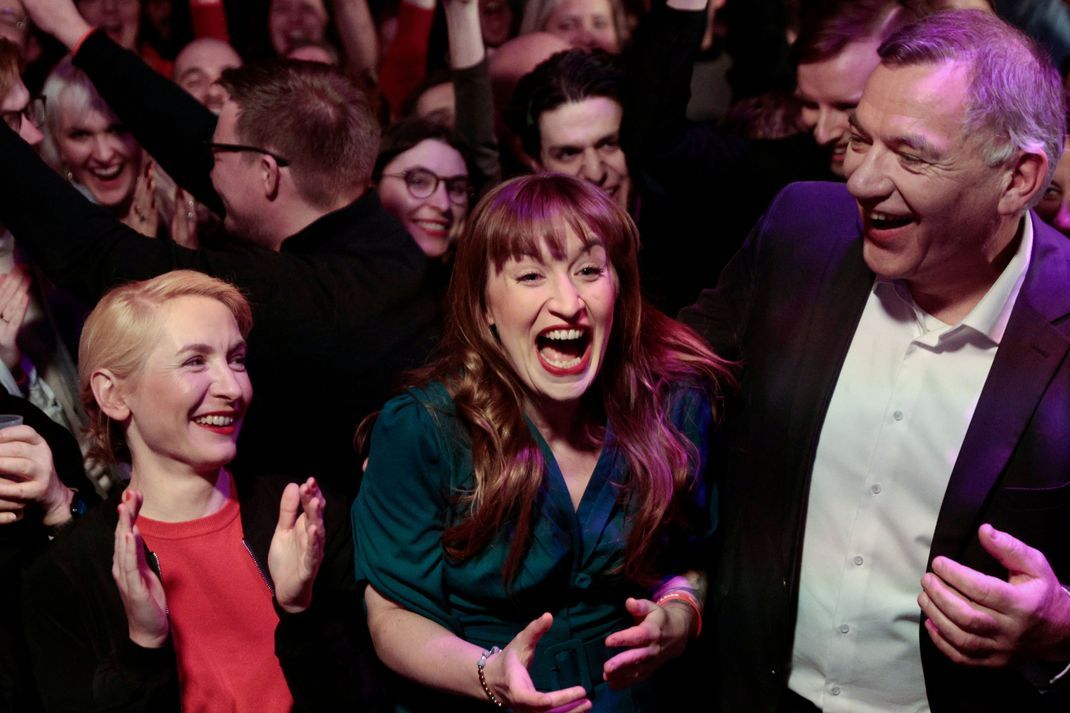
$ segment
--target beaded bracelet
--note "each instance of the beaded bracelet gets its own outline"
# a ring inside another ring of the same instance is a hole
[[[502,701],[498,699],[490,689],[486,681],[484,670],[488,659],[492,656],[501,652],[500,647],[494,646],[491,649],[483,651],[481,656],[477,664],[477,669],[479,681],[487,697],[491,703],[500,708],[504,707]]]
[[[702,626],[702,619],[701,608],[696,597],[688,591],[682,590],[673,590],[660,597],[656,602],[658,606],[662,606],[670,601],[679,601],[687,604],[693,610],[696,620],[695,638],[701,634]]]

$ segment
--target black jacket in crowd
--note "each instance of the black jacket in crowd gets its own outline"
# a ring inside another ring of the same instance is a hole
[[[426,278],[427,263],[421,251],[400,224],[385,212],[371,191],[346,207],[325,215],[285,241],[280,253],[236,240],[218,249],[190,250],[145,237],[119,223],[109,212],[90,203],[46,165],[10,130],[0,132],[0,220],[53,281],[92,302],[117,283],[154,276],[177,268],[193,269],[228,280],[240,288],[252,303],[255,324],[249,339],[248,367],[256,394],[241,435],[236,471],[290,473],[296,476],[316,475],[329,493],[354,488],[359,466],[351,444],[356,424],[385,402],[398,371],[422,364],[438,333],[439,304]],[[84,42],[75,58],[110,105],[148,151],[176,181],[204,203],[222,213],[222,203],[210,183],[211,157],[204,144],[213,135],[216,117],[177,86],[153,72],[133,54],[119,47],[98,31]]]

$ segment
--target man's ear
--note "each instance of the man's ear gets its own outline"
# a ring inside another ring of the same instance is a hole
[[[1036,194],[1046,188],[1049,163],[1048,157],[1042,152],[1023,152],[1011,160],[1007,184],[1000,199],[999,212],[1004,215],[1015,215],[1025,210]]]
[[[111,419],[118,422],[125,421],[130,415],[130,410],[126,403],[121,390],[118,378],[108,369],[99,369],[90,376],[90,384],[95,399],[102,411]]]
[[[259,170],[261,177],[265,197],[269,200],[275,200],[278,196],[281,180],[281,171],[273,156],[262,154],[259,159]]]

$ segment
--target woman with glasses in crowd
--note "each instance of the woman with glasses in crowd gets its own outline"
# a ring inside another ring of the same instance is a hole
[[[374,424],[364,481],[353,511],[357,566],[375,649],[388,668],[420,684],[398,686],[399,710],[462,710],[482,701],[519,711],[659,710],[650,677],[700,632],[705,546],[715,526],[716,497],[707,456],[715,403],[730,377],[727,368],[692,331],[643,304],[635,261],[639,236],[630,218],[595,186],[558,173],[517,178],[492,190],[477,206],[457,247],[447,300],[448,322],[436,361],[414,378],[412,388],[386,405]]]
[[[384,209],[400,221],[428,258],[441,263],[448,263],[455,240],[463,229],[473,192],[470,176],[477,175],[469,150],[463,139],[451,127],[432,121],[414,117],[397,122],[384,134],[372,176]]]

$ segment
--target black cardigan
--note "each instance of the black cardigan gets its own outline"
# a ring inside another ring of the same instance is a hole
[[[111,573],[114,533],[120,494],[116,494],[66,530],[26,574],[23,585],[25,621],[34,670],[46,710],[66,712],[116,710],[158,713],[181,710],[177,663],[172,642],[159,649],[145,649],[130,641],[125,611]],[[358,653],[367,638],[360,601],[355,590],[350,527],[344,502],[329,501],[325,515],[327,538],[324,561],[316,579],[312,607],[299,614],[288,614],[276,605],[279,621],[275,634],[275,651],[295,701],[295,711],[363,710],[371,692],[362,689],[370,669]],[[247,543],[264,570],[278,512],[278,503],[287,478],[261,476],[237,483],[242,525]]]

